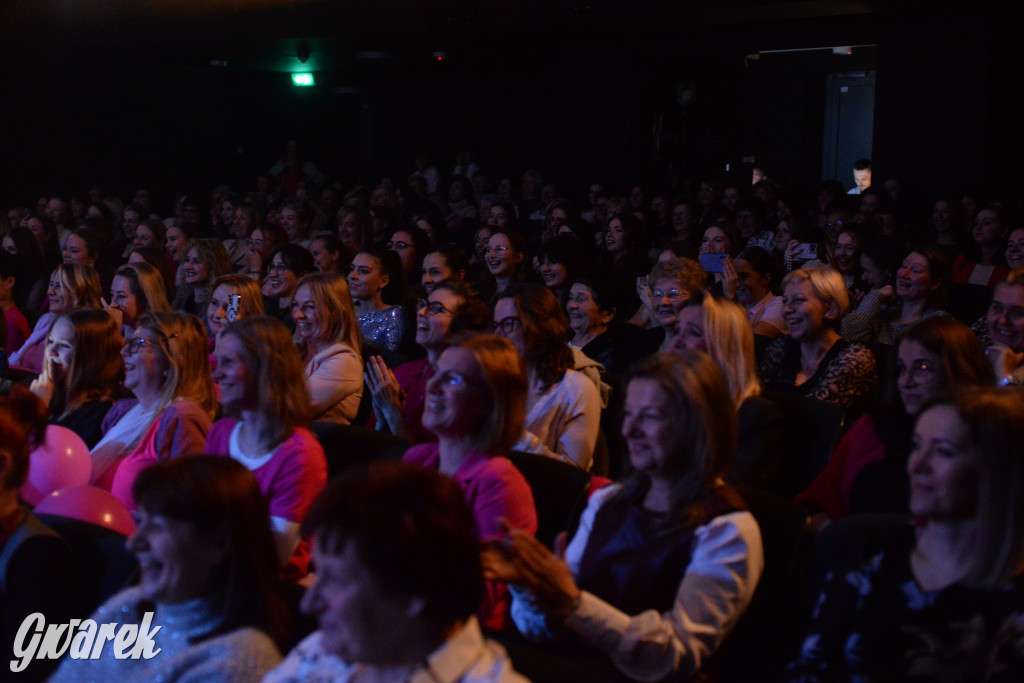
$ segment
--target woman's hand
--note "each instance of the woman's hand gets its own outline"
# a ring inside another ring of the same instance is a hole
[[[643,306],[649,310],[652,308],[652,301],[653,299],[647,276],[637,277],[636,288],[636,292]]]
[[[55,391],[55,385],[53,380],[52,361],[48,356],[44,361],[43,369],[40,375],[31,383],[29,388],[32,393],[42,400],[45,405],[49,407]]]
[[[372,356],[365,367],[364,378],[367,386],[372,394],[374,403],[395,408],[400,410],[404,408],[405,396],[394,374],[386,365],[381,356]]]
[[[1024,353],[1015,352],[1012,348],[1001,344],[993,344],[987,349],[985,353],[995,372],[997,380],[1001,380],[1012,374],[1014,370],[1024,362]]]
[[[119,330],[123,325],[124,312],[114,305],[108,304],[104,298],[101,298],[101,303],[104,310],[114,318]]]
[[[727,256],[723,261],[723,267],[722,278],[723,292],[726,297],[731,300],[735,300],[736,296],[736,286],[739,280],[737,272],[732,258]]]
[[[561,556],[564,552],[564,535],[561,541],[556,543],[559,553],[553,553],[534,537],[520,530],[509,529],[505,539],[487,544],[481,552],[481,560],[485,578],[489,580],[504,581],[519,584],[531,592],[544,610],[563,619],[571,615],[578,602],[581,592],[576,585],[569,566]]]

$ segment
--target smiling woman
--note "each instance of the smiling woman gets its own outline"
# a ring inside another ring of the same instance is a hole
[[[348,424],[355,418],[363,392],[363,368],[358,324],[345,278],[335,273],[316,273],[305,276],[298,282],[292,302],[292,313],[305,365],[304,370],[310,395],[314,420]]]
[[[94,680],[98,674],[107,678],[172,681],[201,679],[256,682],[281,659],[274,641],[282,632],[283,607],[275,596],[276,562],[264,501],[255,479],[245,468],[230,459],[200,456],[180,458],[155,465],[140,474],[132,489],[139,506],[136,529],[126,544],[138,561],[141,576],[138,585],[116,594],[91,616],[97,623],[138,624],[149,614],[151,634],[160,654],[149,659],[115,659],[116,650],[108,644],[97,659],[65,659],[55,679],[65,681]]]

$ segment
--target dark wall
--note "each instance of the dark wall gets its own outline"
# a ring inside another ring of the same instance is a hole
[[[1022,134],[1015,120],[1019,59],[1013,53],[1010,24],[993,15],[934,13],[772,21],[738,25],[674,27],[628,26],[545,27],[448,36],[444,41],[425,35],[386,44],[399,58],[390,63],[359,63],[347,59],[317,73],[317,88],[293,89],[287,75],[230,62],[227,69],[209,67],[209,52],[186,44],[95,45],[62,51],[58,43],[30,56],[23,48],[3,51],[0,87],[8,97],[2,113],[0,204],[32,201],[37,194],[67,194],[97,183],[123,196],[144,185],[155,191],[158,210],[166,210],[173,194],[190,190],[206,197],[213,186],[224,182],[245,190],[277,159],[286,139],[298,138],[328,175],[348,185],[390,174],[399,180],[412,170],[411,156],[423,148],[446,173],[459,146],[471,145],[495,175],[539,167],[568,194],[577,194],[596,177],[622,192],[632,182],[657,180],[685,190],[688,180],[738,173],[744,157],[753,156],[786,186],[813,189],[820,177],[824,74],[839,64],[878,62],[874,157],[878,171],[941,192],[971,182],[1007,183],[1014,177]],[[770,55],[754,63],[744,57],[759,50],[877,42],[873,56],[844,59],[826,54]],[[675,100],[674,85],[682,79],[696,84],[696,100],[685,111]],[[449,52],[449,61],[438,65],[428,56],[440,41]],[[362,95],[336,94],[339,86],[362,88]]]

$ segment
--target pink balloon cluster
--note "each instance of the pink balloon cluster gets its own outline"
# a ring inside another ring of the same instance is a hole
[[[78,486],[53,492],[35,507],[35,513],[62,516],[90,523],[107,528],[128,536],[135,532],[135,524],[131,514],[121,501],[108,492],[96,487],[88,486]]]
[[[27,480],[19,489],[19,494],[23,500],[32,505],[36,505],[52,492],[66,488],[84,485],[88,483],[91,471],[91,462],[89,450],[83,440],[72,430],[56,425],[49,425],[46,429],[43,442],[31,453]]]

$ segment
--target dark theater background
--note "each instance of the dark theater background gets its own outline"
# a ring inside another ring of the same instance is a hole
[[[207,192],[220,182],[246,189],[278,159],[286,140],[295,137],[327,175],[348,184],[411,173],[413,155],[423,149],[445,173],[461,145],[475,148],[482,163],[496,172],[535,167],[574,195],[596,176],[614,183],[748,173],[755,162],[786,187],[812,188],[827,175],[850,185],[848,158],[871,157],[880,177],[896,177],[928,195],[978,184],[1014,192],[1021,184],[1019,11],[995,4],[884,0],[781,1],[769,0],[416,0],[107,0],[100,2],[39,0],[4,4],[2,56],[2,203],[31,203],[39,193],[68,195],[96,184],[124,197],[143,185],[151,189],[163,214],[174,192]],[[289,74],[312,71],[315,87],[294,88]]]

